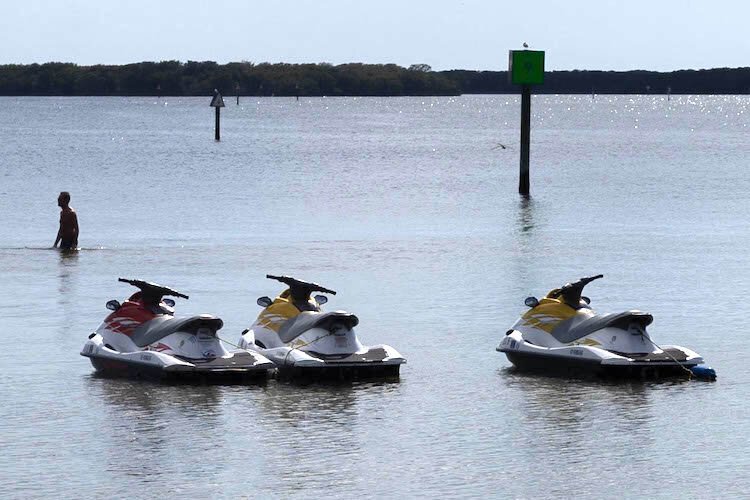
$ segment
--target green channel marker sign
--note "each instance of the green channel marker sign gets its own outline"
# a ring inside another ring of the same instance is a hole
[[[509,72],[511,83],[518,85],[538,85],[543,83],[544,77],[544,51],[518,50],[509,50]]]

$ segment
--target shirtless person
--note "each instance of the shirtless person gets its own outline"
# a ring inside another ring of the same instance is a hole
[[[59,248],[63,250],[75,249],[78,244],[78,240],[79,230],[76,212],[69,206],[70,196],[69,192],[61,192],[58,198],[58,205],[61,209],[60,222],[59,230],[53,247],[58,247],[58,243],[60,244]]]

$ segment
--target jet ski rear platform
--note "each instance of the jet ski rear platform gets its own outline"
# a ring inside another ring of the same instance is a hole
[[[400,365],[387,365],[383,364],[371,365],[346,365],[338,366],[334,364],[330,364],[323,367],[303,367],[287,366],[279,368],[276,377],[281,380],[293,380],[299,382],[334,381],[357,381],[372,380],[381,381],[398,380]]]
[[[269,351],[269,358],[277,362],[277,379],[296,379],[301,381],[336,380],[398,379],[401,364],[405,361],[391,347],[382,345],[371,347],[363,352],[343,354],[327,354],[311,351],[301,351],[287,348],[273,349]]]

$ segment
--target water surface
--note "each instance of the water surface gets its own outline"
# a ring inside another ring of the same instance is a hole
[[[531,201],[517,197],[519,103],[516,96],[467,96],[450,98],[245,98],[222,111],[222,142],[213,142],[213,114],[208,98],[0,98],[0,274],[4,281],[0,312],[0,349],[5,353],[0,386],[0,487],[7,496],[165,496],[375,497],[392,496],[615,497],[742,496],[750,489],[744,320],[748,313],[743,298],[750,283],[747,261],[750,178],[750,97],[726,96],[535,96],[533,100]],[[363,342],[393,344],[409,359],[399,383],[301,387],[274,382],[252,387],[177,387],[97,378],[79,348],[105,315],[104,302],[130,294],[118,275],[162,282],[191,295],[177,306],[181,314],[216,313],[226,321],[221,335],[233,342],[258,313],[255,298],[282,290],[264,274],[291,274],[338,290],[328,307],[357,313]],[[657,342],[682,344],[698,350],[720,374],[718,382],[596,384],[519,375],[494,348],[523,308],[523,298],[595,272],[606,276],[586,289],[601,313],[636,308],[655,314],[651,332]],[[57,193],[68,189],[81,222],[81,251],[69,255],[50,250],[57,228]]]

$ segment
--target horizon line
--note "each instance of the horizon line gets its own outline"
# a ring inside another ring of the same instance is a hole
[[[110,66],[114,67],[141,64],[156,64],[174,62],[184,65],[190,63],[212,63],[221,66],[233,64],[244,64],[254,66],[264,65],[315,66],[329,66],[334,67],[350,65],[381,66],[389,66],[394,65],[404,69],[410,67],[395,63],[369,63],[357,61],[336,64],[328,62],[273,62],[265,61],[257,62],[245,60],[222,63],[212,60],[195,60],[189,59],[185,61],[177,59],[164,59],[159,61],[153,60],[147,60],[124,63],[106,63],[84,64],[68,61],[53,61],[25,63],[0,62],[0,67],[9,66],[26,66],[55,64],[72,65],[85,68],[87,67]],[[706,68],[685,68],[669,70],[629,69],[553,69],[545,70],[545,73],[562,72],[615,72],[619,73],[632,72],[671,73],[689,71],[738,70],[750,69],[750,66],[739,66],[735,67],[723,66]],[[498,72],[507,72],[507,69],[469,69],[465,68],[435,69],[430,68],[430,72],[439,73],[453,71]],[[417,65],[426,63],[413,63]]]

